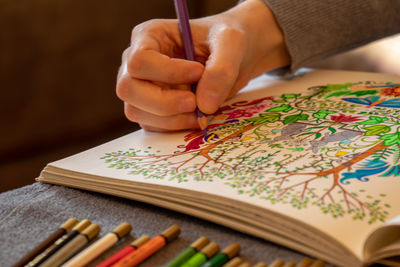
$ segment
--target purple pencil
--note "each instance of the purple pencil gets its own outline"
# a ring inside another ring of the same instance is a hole
[[[192,37],[189,21],[187,6],[185,0],[174,0],[176,12],[178,18],[181,35],[184,47],[185,57],[187,60],[196,61],[196,59]],[[206,115],[197,108],[196,109],[196,113],[200,127],[205,137],[208,135],[206,129],[208,125],[208,121]],[[191,89],[193,93],[195,93],[197,84],[196,82],[195,84],[191,84]]]

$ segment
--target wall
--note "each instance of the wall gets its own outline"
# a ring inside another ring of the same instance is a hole
[[[2,87],[2,95],[0,99],[0,192],[27,184],[32,183],[46,163],[78,152],[137,129],[137,125],[127,121],[123,114],[122,103],[115,95],[115,81],[122,51],[129,45],[131,29],[137,24],[152,18],[175,18],[175,12],[172,1],[158,0],[134,1],[129,0],[101,1],[56,0],[14,1],[9,0],[0,2],[1,57],[0,64],[0,83]],[[212,14],[229,7],[232,1],[207,1],[189,0],[188,4],[192,18]]]

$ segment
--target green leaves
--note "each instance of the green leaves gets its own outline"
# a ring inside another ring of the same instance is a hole
[[[366,125],[370,125],[379,124],[389,119],[386,119],[388,118],[375,116],[370,116],[368,120],[357,123],[359,124]]]
[[[298,137],[306,135],[310,135],[315,133],[313,132],[304,132],[306,133],[302,133],[296,136]]]
[[[344,84],[328,84],[326,87],[325,91],[329,92],[330,91],[334,91],[343,90],[347,89],[353,85],[352,83],[346,83]]]
[[[308,114],[304,114],[298,113],[300,114],[286,116],[283,121],[283,124],[287,124],[299,121],[300,120],[307,120],[309,115]]]
[[[375,90],[363,90],[359,91],[340,91],[329,94],[326,98],[341,96],[345,96],[352,95],[359,97],[365,95],[374,95],[379,91]]]
[[[336,92],[332,93],[325,97],[326,98],[335,97],[339,96],[350,95],[348,94],[352,92],[346,91],[338,91],[340,92]]]
[[[398,132],[390,134],[388,134],[384,135],[379,137],[379,139],[384,141],[383,144],[385,146],[390,146],[396,144],[400,145],[400,133]]]
[[[365,130],[367,130],[364,134],[364,136],[368,136],[377,135],[384,133],[390,132],[391,128],[386,125],[381,124],[389,119],[385,117],[373,116],[369,116],[369,119],[364,121],[358,122],[358,124],[363,125],[374,125],[372,126],[364,127]],[[395,133],[393,134],[385,135],[380,138],[380,139],[385,140],[385,145],[389,144],[387,143],[394,144],[397,142],[396,137],[399,134]]]
[[[253,126],[265,123],[272,123],[277,121],[280,120],[280,116],[282,116],[278,113],[262,113],[258,115],[260,116],[247,119],[245,120],[249,122],[253,125]]]
[[[374,125],[372,126],[365,127],[363,128],[367,130],[364,134],[364,136],[367,136],[378,135],[382,133],[386,133],[390,131],[392,129],[389,126],[385,125]]]
[[[283,103],[287,102],[287,100],[291,99],[295,99],[300,96],[302,95],[300,94],[282,94],[281,97],[281,99],[273,99],[272,101],[276,103]]]
[[[293,109],[290,105],[286,104],[284,104],[280,105],[280,106],[268,109],[267,111],[274,112],[287,112]]]
[[[311,115],[314,116],[312,117],[319,119],[325,119],[327,115],[335,113],[335,111],[325,110],[319,110]]]
[[[294,109],[293,108],[292,106],[288,104],[282,104],[282,105],[268,109],[268,113],[263,113],[259,114],[259,117],[251,118],[245,120],[252,123],[252,125],[257,125],[265,123],[272,123],[280,120],[281,116],[280,112],[288,112]],[[298,114],[294,115],[286,116],[283,122],[285,124],[286,124],[300,120],[307,120],[308,116],[309,115],[303,114]],[[288,98],[294,98],[300,95],[298,94],[291,94],[289,95],[282,95]]]
[[[328,130],[332,133],[330,134],[334,134],[336,131],[336,129],[332,127],[328,127]]]
[[[354,91],[350,94],[353,95],[358,96],[358,97],[366,95],[374,95],[378,93],[378,91],[376,90],[363,90],[361,91]]]
[[[317,139],[321,137],[323,135],[319,132],[305,132],[307,133],[303,133],[296,136],[298,137],[306,135],[312,136],[311,135],[315,134],[314,140],[315,139]]]
[[[299,94],[282,94],[282,95],[281,97],[286,100],[287,99],[291,99],[296,98],[301,95]]]

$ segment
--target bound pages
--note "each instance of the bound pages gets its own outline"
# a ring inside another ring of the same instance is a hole
[[[373,262],[400,264],[400,194],[400,77],[382,74],[318,70],[306,72],[290,80],[280,80],[265,75],[254,80],[234,98],[226,102],[217,113],[210,116],[206,137],[201,131],[166,133],[152,133],[141,130],[67,158],[48,164],[39,177],[39,181],[96,191],[142,201],[196,216],[278,243],[341,266],[359,266]]]

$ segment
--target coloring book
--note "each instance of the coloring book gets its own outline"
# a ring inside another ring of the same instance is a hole
[[[400,265],[400,76],[370,73],[316,70],[308,70],[292,78],[285,80],[264,75],[254,80],[236,96],[228,101],[210,118],[206,136],[200,131],[165,133],[154,133],[141,130],[67,158],[48,164],[39,177],[39,181],[96,191],[142,201],[196,216],[278,243],[341,266],[361,266],[376,262],[396,266]]]

